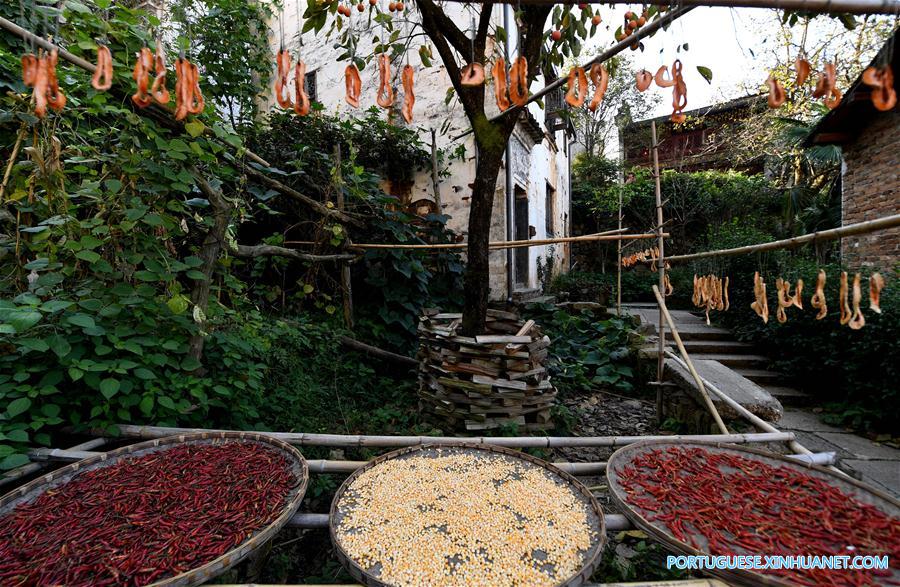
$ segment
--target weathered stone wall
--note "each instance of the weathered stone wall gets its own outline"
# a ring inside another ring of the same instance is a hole
[[[867,127],[854,142],[843,145],[844,160],[842,206],[842,225],[875,219],[900,212],[900,113],[894,111],[875,115]],[[842,239],[842,260],[852,269],[870,267],[885,270],[892,268],[900,262],[900,228]]]

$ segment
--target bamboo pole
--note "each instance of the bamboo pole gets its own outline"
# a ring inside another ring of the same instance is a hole
[[[685,348],[672,318],[668,310],[664,299],[658,287],[654,285],[653,290],[661,311],[672,332],[673,338],[680,352],[689,371],[693,377],[708,409],[720,431],[724,434],[729,434],[728,430],[706,390],[704,382],[695,369],[693,364]],[[660,359],[663,358],[664,349],[660,354]]]
[[[349,262],[343,261],[340,264],[342,299],[343,305],[343,314],[345,326],[352,331],[354,327],[353,305],[352,298],[352,288],[350,266]],[[341,157],[340,144],[336,143],[334,147],[334,159],[335,163],[334,182],[338,210],[343,213],[345,210],[345,204],[341,166]],[[349,235],[344,234],[345,239],[349,239]]]
[[[658,153],[658,143],[655,119],[651,123],[651,149],[652,153],[656,214],[659,252],[658,257],[662,257],[664,253],[663,223],[663,206],[661,192],[661,183]],[[656,403],[657,425],[662,423],[663,404],[662,385],[664,374],[665,323],[663,313],[665,304],[662,300],[659,307],[658,330],[657,381],[656,396]],[[661,292],[665,292],[665,263],[658,263],[658,287]]]
[[[494,250],[512,248],[524,248],[552,244],[578,242],[593,241],[644,240],[655,239],[659,236],[657,232],[638,234],[620,234],[616,230],[592,235],[586,235],[574,237],[562,237],[546,239],[503,241],[496,241],[489,243],[489,249]],[[388,249],[423,250],[465,249],[468,245],[464,243],[408,244],[395,244],[385,243],[371,244],[365,243],[361,244],[357,243],[347,247],[351,249]],[[283,244],[302,245],[315,244],[311,241],[287,241]],[[663,232],[663,237],[668,238],[671,234]]]
[[[707,388],[715,394],[723,401],[754,425],[760,429],[770,433],[778,432],[778,428],[754,414],[729,396],[712,383],[705,379],[701,378]],[[814,453],[802,445],[794,439],[786,441],[791,450],[802,455],[813,455]],[[667,351],[667,355],[683,367],[687,368],[686,362],[670,351]],[[846,476],[847,474],[834,466],[830,466],[829,469]]]
[[[900,3],[895,0],[680,0],[679,5],[689,7],[705,6],[710,7],[751,8],[759,8],[834,14],[841,13],[865,15],[870,14],[900,14]],[[499,2],[520,5],[553,6],[560,4],[559,0],[499,0]],[[585,0],[590,4],[634,4],[629,0]],[[667,0],[649,0],[648,5],[670,6],[671,2]],[[471,0],[447,0],[451,2],[467,2]]]
[[[681,6],[670,11],[660,18],[648,23],[629,36],[580,66],[587,70],[594,64],[603,63],[647,37],[652,35],[658,30],[665,27],[694,8],[693,6]],[[541,99],[547,94],[561,87],[567,83],[567,76],[562,76],[529,96],[526,105]],[[512,113],[518,114],[523,106],[513,106],[488,119],[491,124]],[[452,138],[454,142],[474,132],[471,128]]]
[[[804,244],[838,239],[849,236],[874,232],[900,226],[900,214],[894,214],[889,216],[808,234],[776,241],[727,249],[722,249],[692,254],[678,255],[658,260],[658,262],[682,262],[705,258],[731,256],[796,247]]]
[[[485,444],[510,448],[608,447],[620,447],[646,440],[663,440],[673,442],[689,442],[699,440],[738,444],[786,442],[794,439],[794,433],[788,432],[712,435],[678,435],[656,436],[652,435],[630,436],[572,437],[468,437],[422,436],[356,435],[326,434],[293,432],[250,431],[269,435],[298,446],[370,447],[396,448],[426,444]],[[133,438],[152,439],[185,434],[230,432],[222,429],[185,428],[129,425],[121,424],[117,426],[120,438]],[[105,431],[97,429],[92,434],[103,436]]]
[[[0,476],[0,486],[6,485],[31,474],[36,473],[46,468],[46,462],[31,462],[14,469],[7,471]],[[89,450],[101,447],[105,445],[109,442],[108,438],[101,437],[89,440],[71,447],[67,450]]]

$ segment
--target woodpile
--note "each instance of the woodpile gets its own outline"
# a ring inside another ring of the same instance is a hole
[[[420,320],[418,331],[420,336],[419,361],[419,396],[420,410],[450,428],[471,431],[494,429],[511,424],[517,425],[519,430],[540,431],[552,428],[550,409],[555,404],[556,392],[545,367],[550,340],[532,320],[523,323],[515,313],[488,309],[486,332],[473,338],[459,335],[462,314],[427,312]]]

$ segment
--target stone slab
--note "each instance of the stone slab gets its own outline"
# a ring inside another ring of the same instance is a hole
[[[777,423],[775,425],[780,431],[790,431],[794,432],[796,442],[813,452],[835,452],[838,459],[852,458],[851,454],[841,447],[830,442],[813,432],[809,432],[796,430],[790,430]]]
[[[838,433],[843,431],[841,429],[824,423],[817,414],[802,410],[796,410],[786,409],[779,423],[779,428],[786,430],[799,430],[811,432],[833,432]]]
[[[767,421],[778,421],[783,413],[783,408],[777,400],[763,388],[715,360],[698,360],[692,362],[699,375],[752,413]],[[669,358],[666,362],[666,372],[672,380],[692,395],[700,406],[704,407],[705,403],[695,381],[688,371]],[[737,412],[714,394],[709,392],[713,402],[723,419],[737,419],[742,418]]]
[[[848,433],[840,432],[817,432],[817,435],[834,444],[839,446],[858,459],[867,460],[894,460],[900,462],[900,450],[875,443],[865,438]]]
[[[841,464],[844,467],[848,467],[858,474],[863,482],[871,485],[876,488],[887,492],[900,499],[900,461],[874,461],[866,460],[844,459]]]

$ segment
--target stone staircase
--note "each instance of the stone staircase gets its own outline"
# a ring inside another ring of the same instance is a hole
[[[672,316],[687,351],[693,361],[714,360],[728,367],[736,373],[763,388],[784,406],[799,406],[808,405],[811,399],[809,395],[789,386],[788,377],[766,367],[772,362],[769,358],[760,354],[751,344],[735,340],[730,330],[706,325],[705,316],[682,310],[669,310]],[[622,310],[639,317],[646,333],[655,337],[657,334],[658,310],[656,305],[642,304],[625,304]],[[667,327],[667,345],[672,351],[678,353]]]

